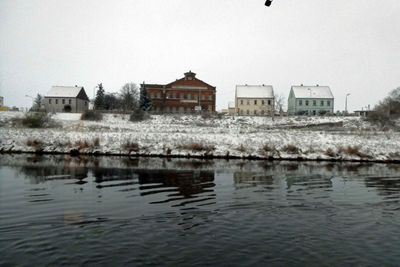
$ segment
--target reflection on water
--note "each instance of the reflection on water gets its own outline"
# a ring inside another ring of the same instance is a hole
[[[126,265],[204,265],[341,266],[346,265],[373,266],[396,266],[400,260],[398,249],[400,245],[400,166],[391,164],[334,163],[330,162],[283,162],[224,160],[205,161],[199,160],[175,159],[5,155],[0,155],[0,245],[3,250],[0,265],[38,266],[43,265]]]

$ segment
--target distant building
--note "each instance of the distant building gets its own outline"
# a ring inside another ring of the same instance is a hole
[[[292,86],[290,92],[288,100],[288,115],[316,115],[333,114],[334,110],[334,97],[329,87],[316,85],[317,86],[305,86],[301,85],[299,86]]]
[[[353,112],[356,114],[354,115],[361,117],[368,117],[368,115],[373,111],[369,110],[357,110]]]
[[[4,106],[4,99],[1,95],[0,98],[0,108]]]
[[[216,108],[216,87],[196,78],[196,74],[190,71],[184,74],[184,77],[175,81],[165,85],[159,84],[141,84],[141,90],[146,90],[148,96],[151,100],[152,106],[150,111],[154,113],[193,113],[197,111],[202,111],[215,112]]]
[[[43,103],[46,111],[49,112],[67,112],[80,113],[88,109],[89,99],[83,87],[79,86],[53,86],[51,89],[44,97]]]
[[[235,112],[237,115],[256,116],[268,116],[273,115],[274,111],[274,93],[272,85],[237,85],[235,93]]]

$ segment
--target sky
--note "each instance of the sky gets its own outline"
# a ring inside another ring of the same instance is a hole
[[[101,82],[107,92],[117,92],[126,82],[165,84],[183,77],[183,73],[190,70],[197,73],[197,78],[217,87],[217,109],[226,108],[229,102],[234,100],[235,84],[266,84],[273,85],[275,93],[287,99],[291,85],[329,85],[335,97],[335,110],[344,110],[346,94],[350,94],[348,98],[348,110],[355,110],[373,106],[393,89],[400,87],[400,0],[274,0],[270,7],[264,6],[265,0],[86,0],[0,0],[0,94],[7,106],[30,107],[33,100],[28,96],[45,93],[54,85],[84,85],[89,97],[93,97],[94,87]]]

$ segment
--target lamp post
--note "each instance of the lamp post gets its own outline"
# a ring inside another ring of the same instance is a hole
[[[26,95],[24,96],[32,99],[32,106],[31,109],[33,107],[34,103],[34,98],[33,97],[29,95]]]
[[[347,116],[348,111],[347,110],[347,98],[350,94],[349,92],[347,95],[346,93],[345,102],[345,113]]]

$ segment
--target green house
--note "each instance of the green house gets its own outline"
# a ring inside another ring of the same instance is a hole
[[[305,86],[302,85],[298,86],[292,86],[290,92],[288,100],[288,115],[311,115],[315,116],[329,114],[333,114],[334,110],[334,97],[329,87],[330,86]]]

